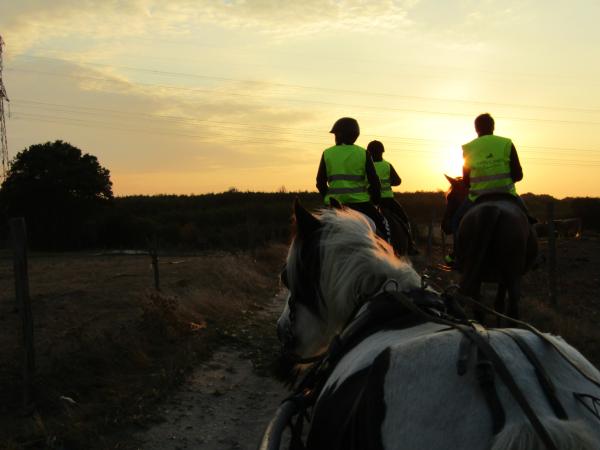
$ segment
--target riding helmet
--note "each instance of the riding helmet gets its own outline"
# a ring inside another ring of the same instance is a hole
[[[385,150],[384,151],[384,146],[381,142],[377,140],[373,140],[368,144],[367,149],[371,154],[381,155]]]

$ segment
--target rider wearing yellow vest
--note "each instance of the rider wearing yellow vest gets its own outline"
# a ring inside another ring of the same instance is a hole
[[[390,163],[382,159],[383,160],[377,161],[374,160],[374,164],[376,172],[380,180],[381,184],[381,199],[394,197],[392,189],[391,174],[393,168]],[[378,141],[371,141],[374,142],[380,142]]]
[[[412,239],[412,235],[409,218],[401,205],[395,200],[392,186],[396,186],[400,185],[402,181],[393,166],[387,161],[382,156],[385,151],[384,146],[380,141],[375,140],[370,142],[367,147],[367,151],[372,157],[376,171],[381,183],[381,195],[380,206],[386,218],[390,219],[386,211],[388,211],[397,217],[406,230],[409,240],[409,246],[408,250],[409,254],[414,254],[418,253],[416,246]]]
[[[370,201],[366,172],[367,154],[364,148],[354,145],[337,145],[324,150],[323,157],[327,172],[328,189],[324,199],[326,205],[330,203],[330,198],[333,197],[342,204],[353,203],[361,203]]]
[[[335,198],[339,203],[363,213],[373,220],[382,237],[389,240],[389,234],[383,218],[374,205],[379,203],[381,194],[381,185],[371,158],[364,148],[354,144],[360,133],[358,122],[352,118],[345,117],[336,121],[330,132],[334,134],[336,145],[325,150],[322,155],[317,175],[317,188],[324,199],[325,204],[330,205],[330,198]]]
[[[482,195],[498,193],[505,193],[517,196],[514,182],[511,171],[511,154],[516,151],[510,139],[490,134],[485,134],[464,145],[463,149],[464,165],[470,181],[469,192],[469,200],[474,201]]]
[[[461,219],[480,197],[495,194],[508,194],[514,197],[525,213],[531,223],[536,223],[535,219],[529,215],[529,211],[523,201],[518,195],[514,184],[523,179],[523,173],[515,146],[510,139],[494,135],[495,122],[489,113],[485,113],[478,116],[475,120],[475,127],[478,137],[470,142],[462,146],[464,159],[463,174],[464,183],[469,187],[469,196],[458,209],[453,218],[452,225],[452,231],[455,236]],[[453,256],[447,255],[446,261],[451,262]]]

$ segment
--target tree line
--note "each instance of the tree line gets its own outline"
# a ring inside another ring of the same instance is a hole
[[[53,251],[91,249],[145,249],[157,240],[161,248],[183,251],[220,250],[242,250],[256,248],[271,242],[286,243],[290,241],[292,204],[296,197],[309,209],[316,209],[322,206],[320,196],[315,192],[241,192],[233,188],[226,192],[197,195],[166,195],[114,197],[108,169],[102,167],[96,158],[61,140],[32,146],[22,151],[14,158],[9,173],[0,190],[0,242],[8,239],[7,221],[11,217],[22,216],[26,219],[31,249]],[[523,198],[534,215],[543,221],[548,201],[554,201],[556,217],[582,217],[584,228],[600,230],[600,198],[567,198],[560,201],[546,195],[523,194]],[[404,207],[413,223],[422,224],[441,221],[445,205],[444,192],[396,193],[396,198]]]

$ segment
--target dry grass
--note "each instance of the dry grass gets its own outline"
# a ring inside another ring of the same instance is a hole
[[[126,427],[155,420],[152,405],[181,381],[196,362],[206,357],[223,342],[235,340],[251,319],[252,313],[277,291],[277,269],[283,260],[285,249],[278,247],[264,250],[253,255],[209,254],[201,256],[170,257],[160,258],[161,292],[154,291],[150,259],[146,256],[97,256],[82,254],[30,256],[31,299],[35,324],[36,370],[36,414],[20,418],[20,343],[19,318],[13,307],[12,264],[8,256],[0,259],[0,403],[0,448],[113,448],[120,439],[118,432]]]

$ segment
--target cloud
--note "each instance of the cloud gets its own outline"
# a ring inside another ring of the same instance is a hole
[[[156,34],[179,36],[192,33],[200,27],[208,25],[229,29],[250,29],[263,33],[286,35],[346,30],[364,30],[372,34],[379,29],[396,29],[406,25],[406,9],[415,5],[415,1],[319,0],[248,0],[215,1],[207,0],[154,1],[150,0],[56,0],[49,2],[41,0],[10,2],[3,9],[0,22],[6,42],[10,43],[9,54],[19,54],[33,46],[53,38],[90,36],[96,39],[138,36]]]

